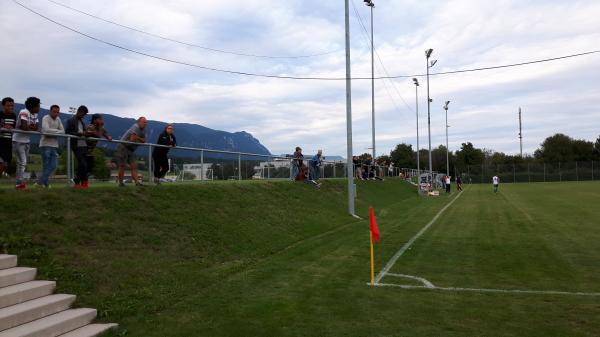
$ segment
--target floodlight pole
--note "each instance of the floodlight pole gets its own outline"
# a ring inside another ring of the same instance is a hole
[[[375,128],[375,83],[374,76],[375,78],[374,69],[374,29],[373,10],[375,5],[371,0],[366,3],[370,7],[371,21],[371,64],[372,76],[371,80],[372,88],[372,154],[374,163],[376,159],[376,151]]]
[[[430,49],[426,51],[427,80],[427,92],[428,126],[429,150],[428,159],[429,165],[430,191],[433,187],[433,174],[432,168],[431,145],[431,122],[430,105],[431,101],[430,94],[429,69],[430,69],[429,59],[433,51],[434,50]]]
[[[449,129],[448,120],[448,106],[450,102],[451,101],[447,101],[444,107],[445,111],[446,125],[446,156],[447,168],[446,175],[450,175],[449,168],[449,151],[448,132],[448,127]]]
[[[349,2],[350,0],[345,0],[345,39],[346,61],[346,113],[347,135],[347,165],[348,199],[348,210],[351,216],[355,216],[355,208],[354,201],[355,195],[353,162],[352,158],[353,154],[352,135],[352,112],[351,89],[351,65],[350,42]]]
[[[416,102],[416,141],[417,153],[416,151],[417,157],[417,172],[418,176],[417,179],[417,183],[420,183],[420,154],[419,147],[420,149],[419,140],[419,114],[418,95],[418,91],[419,83],[417,78],[413,78],[414,84],[415,84]]]

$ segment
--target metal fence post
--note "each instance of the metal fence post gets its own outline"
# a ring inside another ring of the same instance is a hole
[[[150,182],[152,178],[153,174],[152,167],[152,147],[151,143],[148,147],[148,182]]]
[[[592,172],[592,181],[594,181],[594,163],[593,159],[591,164]]]
[[[204,152],[205,151],[201,150],[201,181],[204,181],[205,174],[204,163]]]
[[[241,163],[241,153],[238,153],[238,180],[242,180]]]
[[[336,164],[334,161],[333,166],[333,178],[336,178]]]
[[[576,166],[575,170],[576,168],[576,181],[579,181],[578,168],[578,163],[576,160],[575,164]]]
[[[66,138],[67,148],[67,155],[65,164],[66,168],[67,178],[67,185],[70,186],[71,184],[72,175],[71,166],[71,145],[70,138]]]
[[[514,162],[513,165],[513,183],[516,183],[516,168]]]
[[[527,166],[528,178],[528,182],[531,183],[530,167],[530,163],[528,163]]]
[[[481,179],[481,182],[483,185],[484,181],[484,163],[482,163]]]
[[[543,181],[546,182],[546,165],[544,162],[543,167]]]
[[[562,174],[561,167],[561,163],[559,160],[559,181],[562,182]]]

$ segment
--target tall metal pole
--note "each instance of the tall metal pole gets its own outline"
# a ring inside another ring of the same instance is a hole
[[[449,151],[448,132],[448,102],[444,108],[445,109],[446,129],[446,159],[447,167],[446,174],[449,175],[450,175],[449,168]]]
[[[430,190],[433,186],[433,178],[432,167],[431,144],[431,126],[430,105],[431,101],[430,96],[429,73],[430,66],[429,63],[429,58],[430,54],[428,54],[426,60],[427,64],[427,98],[428,120],[428,134],[429,146],[428,148],[429,152],[428,156],[429,172],[429,176]]]
[[[374,76],[375,78],[374,69],[374,32],[373,13],[374,5],[371,1],[370,7],[371,19],[371,53],[372,83],[372,142],[372,151],[373,163],[376,159],[376,152],[375,129],[375,83]]]
[[[420,154],[419,133],[419,115],[418,94],[418,88],[419,84],[416,78],[412,80],[416,81],[415,82],[416,100],[416,137],[417,137],[416,141],[417,149],[416,148],[417,154],[417,175],[418,175],[417,179],[418,179],[417,183],[419,184],[420,168]]]
[[[355,192],[354,184],[353,163],[352,157],[353,153],[352,136],[352,113],[351,90],[351,66],[350,43],[350,33],[349,10],[349,0],[345,0],[345,38],[346,60],[346,115],[347,133],[347,169],[348,191],[348,210],[350,214],[354,216],[355,214],[354,196]]]
[[[523,157],[523,143],[522,124],[522,111],[520,106],[519,108],[519,130],[520,148],[520,155],[522,159]]]

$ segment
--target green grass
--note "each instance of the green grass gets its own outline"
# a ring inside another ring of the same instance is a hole
[[[0,188],[0,198],[5,201],[0,226],[1,243],[21,257],[21,264],[40,267],[41,277],[58,279],[59,291],[79,294],[79,305],[100,308],[101,320],[118,322],[121,328],[112,335],[147,336],[596,336],[600,330],[600,297],[450,292],[367,287],[369,276],[368,223],[346,216],[345,182],[331,180],[319,191],[308,185],[285,182],[255,182],[149,187],[145,189],[101,187],[80,192],[61,188],[20,193]],[[391,271],[424,277],[439,286],[600,292],[600,252],[598,224],[600,192],[598,183],[502,185],[500,194],[492,194],[490,186],[471,186],[451,208],[398,261]],[[383,240],[376,246],[378,270],[452,198],[421,198],[404,182],[390,180],[382,182],[359,182],[358,214],[366,217],[369,204],[375,206]],[[387,277],[384,282],[401,282]]]

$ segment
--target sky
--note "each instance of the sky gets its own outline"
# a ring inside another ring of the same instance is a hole
[[[325,155],[346,155],[346,81],[316,81],[252,77],[214,72],[146,57],[94,41],[37,16],[11,0],[3,0],[0,6],[0,73],[0,94],[22,102],[29,96],[40,97],[45,107],[58,103],[65,112],[70,106],[87,105],[93,113],[108,113],[125,117],[143,116],[164,122],[195,123],[218,130],[250,132],[274,154],[290,153],[299,145],[309,154],[323,148]],[[178,43],[114,25],[57,5],[50,0],[18,0],[23,4],[57,22],[107,42],[163,58],[208,67],[263,74],[305,77],[345,77],[344,0],[218,0],[210,3],[196,0],[163,1],[155,0],[102,1],[82,0],[54,0],[98,17],[187,44]],[[376,62],[376,76],[422,74],[426,72],[425,49],[434,48],[432,58],[439,61],[430,71],[437,72],[516,63],[600,50],[600,2],[596,0],[571,1],[557,0],[509,0],[487,1],[465,0],[374,0],[374,41],[379,57]],[[463,142],[472,142],[475,146],[515,154],[519,152],[518,109],[523,108],[524,153],[533,153],[547,136],[560,132],[581,139],[595,140],[600,134],[600,53],[576,58],[506,69],[430,77],[432,147],[445,143],[445,101],[451,101],[448,112],[449,150],[458,150]],[[376,155],[388,154],[399,143],[410,143],[416,148],[416,93],[411,78],[375,81]],[[352,81],[353,149],[358,154],[371,151],[371,80]],[[370,43],[351,5],[350,9],[352,77],[371,77]],[[418,96],[420,148],[428,147],[426,80],[421,76]],[[246,54],[280,56],[320,56],[287,58],[260,58],[216,52],[198,46]],[[351,0],[369,30],[370,10],[359,0]]]

